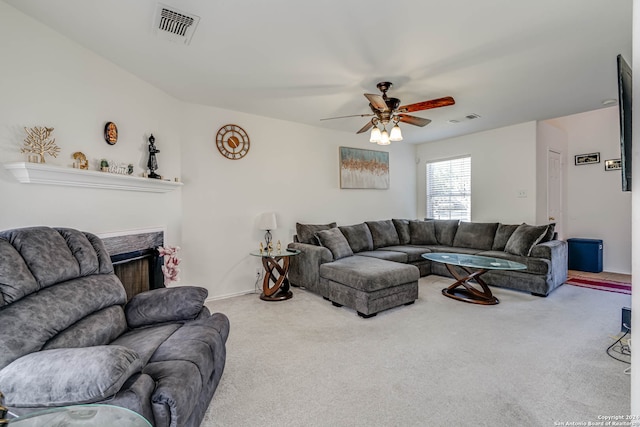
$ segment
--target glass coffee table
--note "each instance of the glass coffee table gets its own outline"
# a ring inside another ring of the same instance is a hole
[[[489,270],[523,270],[527,268],[524,264],[512,261],[496,258],[483,256],[452,253],[424,253],[422,257],[434,262],[444,263],[449,272],[457,281],[449,287],[442,290],[442,294],[453,299],[476,304],[489,305],[494,305],[500,302],[492,293],[489,287],[480,277]],[[465,276],[461,275],[453,267],[458,266],[468,274]],[[481,287],[479,289],[471,284],[471,280],[475,282]]]
[[[54,427],[72,426],[83,427],[98,426],[102,427],[107,426],[136,427],[150,427],[151,425],[144,417],[128,409],[116,406],[95,404],[59,407],[41,411],[9,420],[8,425],[12,427],[39,427],[43,426]]]

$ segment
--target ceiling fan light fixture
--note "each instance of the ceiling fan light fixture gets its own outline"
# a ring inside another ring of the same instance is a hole
[[[385,130],[387,129],[383,129],[381,132],[380,141],[377,143],[380,145],[389,145],[390,143],[389,133]]]
[[[380,129],[376,126],[375,125],[372,129],[370,138],[370,142],[373,143],[379,143],[381,140],[381,133]]]
[[[393,142],[396,142],[404,140],[403,139],[402,135],[401,130],[398,124],[396,123],[393,127],[390,133],[389,140]]]

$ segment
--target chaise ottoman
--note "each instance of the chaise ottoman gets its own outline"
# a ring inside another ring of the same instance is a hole
[[[328,291],[328,299],[336,306],[345,306],[356,310],[359,316],[366,318],[374,316],[380,311],[402,305],[408,305],[414,302],[418,297],[418,282],[420,275],[419,269],[415,266],[371,257],[355,255],[320,265],[320,279],[323,285]]]

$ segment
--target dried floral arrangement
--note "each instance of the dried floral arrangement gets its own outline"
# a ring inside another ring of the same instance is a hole
[[[165,280],[168,284],[179,281],[178,275],[180,270],[177,268],[181,260],[177,257],[176,253],[180,250],[180,247],[176,247],[170,246],[165,247],[159,246],[158,251],[160,256],[164,257],[164,264],[162,267],[162,271],[164,275]]]
[[[24,147],[20,148],[22,153],[28,153],[40,155],[39,162],[41,163],[45,163],[45,154],[50,155],[55,158],[61,150],[55,143],[55,138],[49,139],[50,136],[54,128],[42,127],[37,126],[32,128],[24,128],[27,135],[27,137],[24,141]]]

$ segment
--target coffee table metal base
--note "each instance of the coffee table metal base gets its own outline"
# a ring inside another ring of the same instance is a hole
[[[442,290],[442,294],[450,298],[470,303],[485,305],[492,305],[499,304],[499,300],[492,293],[489,286],[479,277],[488,271],[487,269],[482,269],[474,271],[462,266],[458,266],[467,273],[467,276],[463,276],[456,271],[451,264],[445,264],[446,268],[457,281],[449,287]],[[476,282],[480,287],[480,289],[472,285],[471,281]]]

